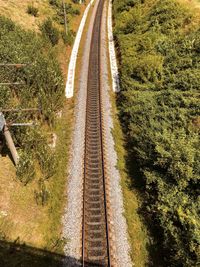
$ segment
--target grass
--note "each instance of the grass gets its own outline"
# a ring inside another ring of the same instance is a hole
[[[12,20],[26,29],[38,31],[39,27],[39,25],[47,16],[52,17],[55,13],[54,9],[50,6],[48,0],[38,1],[34,1],[34,8],[35,7],[39,9],[38,17],[34,17],[27,14],[27,8],[29,4],[30,6],[33,2],[32,0],[22,0],[14,1],[16,0],[11,0],[3,1],[5,0],[0,0],[0,13],[3,14],[7,17],[11,18]]]
[[[36,0],[35,1],[29,0],[9,0],[3,1],[5,0],[0,0],[0,13],[3,14],[11,19],[15,22],[20,25],[25,29],[30,30],[39,31],[39,26],[43,21],[45,19],[48,17],[54,18],[53,17],[56,13],[55,9],[53,6],[49,5],[49,0],[42,0],[44,1]],[[70,19],[73,17],[69,16],[69,26],[73,29],[75,32],[79,24],[79,19]],[[38,15],[37,17],[31,16],[27,13],[27,8],[28,6],[32,6],[38,9]],[[82,15],[84,8],[85,10],[85,5],[73,4],[72,0],[67,0],[64,2],[69,3],[70,3],[75,7],[80,7],[80,11]],[[86,3],[88,2],[87,0]]]
[[[193,20],[191,24],[191,28],[192,27],[198,28],[200,23],[200,0],[176,0],[179,2],[186,7],[187,7],[188,11],[192,14],[193,14]]]
[[[15,177],[15,169],[8,157],[1,158],[0,163],[0,213],[6,214],[6,216],[1,215],[0,218],[1,232],[5,235],[7,240],[16,240],[18,237],[20,241],[38,248],[47,248],[51,251],[61,252],[62,247],[55,247],[55,241],[58,241],[61,237],[62,228],[61,219],[63,212],[64,206],[66,203],[65,195],[66,179],[66,172],[68,156],[72,126],[72,105],[67,105],[64,110],[62,118],[58,119],[54,131],[57,135],[58,139],[56,151],[56,156],[59,160],[58,170],[55,176],[50,179],[47,186],[49,192],[51,192],[51,196],[47,205],[43,207],[36,204],[34,197],[34,190],[38,187],[36,182],[31,183],[24,187]]]
[[[118,157],[118,162],[117,166],[120,172],[121,178],[121,184],[123,192],[125,214],[124,214],[127,222],[128,228],[129,240],[131,247],[131,255],[134,265],[140,267],[144,267],[148,261],[148,257],[147,244],[149,242],[149,238],[147,230],[142,218],[139,214],[139,210],[141,207],[142,199],[136,189],[130,188],[130,182],[131,178],[128,174],[128,171],[126,165],[126,156],[125,143],[122,131],[121,126],[117,117],[116,110],[115,113],[113,135],[115,142],[115,147]],[[113,106],[116,105],[113,96]],[[139,178],[136,173],[135,175],[135,179]]]

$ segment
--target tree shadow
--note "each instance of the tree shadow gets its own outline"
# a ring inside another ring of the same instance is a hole
[[[73,267],[78,267],[82,266],[82,260],[78,261],[78,260],[71,257],[65,256],[62,254],[57,253],[43,249],[36,248],[25,244],[19,243],[18,239],[13,242],[9,242],[5,240],[0,240],[0,267],[60,267],[64,266]],[[88,262],[84,262],[85,267],[105,267],[105,265],[100,264],[93,262]]]
[[[19,244],[16,242],[9,242],[0,240],[0,266],[3,267],[37,267],[35,266],[40,267],[53,266],[58,267],[56,266],[61,266],[62,261],[64,260],[64,256],[44,250],[28,246],[24,244]]]
[[[40,249],[15,242],[10,242],[2,240],[0,240],[0,266],[3,267],[59,267],[63,266],[64,261],[76,262],[75,260],[69,257],[53,252],[44,249]]]

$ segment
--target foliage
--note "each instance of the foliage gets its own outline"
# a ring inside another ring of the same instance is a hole
[[[200,239],[200,228],[198,216],[199,212],[199,184],[200,170],[199,165],[200,155],[198,149],[200,145],[199,138],[199,129],[200,105],[198,97],[200,77],[199,68],[200,64],[199,47],[199,30],[191,26],[192,17],[191,13],[176,1],[163,0],[152,1],[114,0],[115,27],[114,31],[116,42],[120,51],[119,55],[122,91],[119,103],[122,123],[129,141],[130,153],[139,166],[145,185],[146,211],[162,234],[160,237],[163,247],[167,251],[169,256],[167,264],[171,266],[198,266]]]
[[[49,0],[49,4],[53,6],[58,7],[60,6],[60,1],[56,0]]]
[[[55,7],[56,13],[55,20],[62,25],[65,23],[64,18],[65,17],[64,12],[63,2],[58,0],[50,0],[49,3]],[[66,16],[67,22],[69,22],[69,18],[71,15],[71,17],[75,16],[80,15],[80,10],[70,3],[65,3],[64,1]]]
[[[39,16],[38,15],[38,10],[39,12],[38,8],[37,8],[32,5],[28,5],[27,9],[27,13],[34,16],[35,17]]]
[[[60,110],[63,104],[64,96],[64,90],[62,74],[58,63],[55,54],[51,51],[51,47],[41,35],[31,32],[27,32],[18,27],[10,20],[0,16],[0,58],[1,62],[10,63],[28,63],[28,65],[21,67],[2,66],[0,70],[0,78],[2,82],[10,82],[12,83],[19,82],[24,84],[19,87],[14,85],[10,86],[1,86],[0,95],[0,110],[4,108],[18,108],[19,110],[23,108],[40,108],[39,112],[28,113],[20,111],[16,113],[12,112],[4,114],[7,122],[29,122],[33,120],[37,122],[38,126],[33,128],[23,127],[13,127],[10,129],[15,143],[19,148],[20,154],[20,161],[17,167],[17,177],[25,186],[37,177],[42,177],[43,181],[49,179],[55,174],[56,168],[56,159],[48,144],[48,136],[42,133],[43,124],[51,126],[55,123],[56,112]],[[41,199],[41,194],[37,197]],[[41,192],[45,191],[41,189]]]
[[[35,178],[35,171],[34,166],[33,159],[30,154],[26,153],[24,153],[20,155],[20,160],[18,164],[17,172],[17,176],[21,182],[25,185],[26,185],[30,182]]]
[[[65,31],[62,31],[61,33],[64,43],[68,45],[72,45],[74,40],[74,32],[70,31],[68,31],[67,35]]]
[[[44,36],[47,37],[53,46],[57,44],[59,40],[59,33],[58,29],[54,27],[51,19],[49,18],[45,20],[42,24],[40,28]]]

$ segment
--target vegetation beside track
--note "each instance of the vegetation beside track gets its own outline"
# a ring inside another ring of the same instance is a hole
[[[39,108],[40,112],[16,112],[5,113],[7,122],[28,122],[33,121],[38,125],[32,128],[28,127],[9,127],[21,158],[16,170],[9,156],[9,152],[4,144],[0,159],[0,265],[8,267],[17,265],[24,266],[60,266],[65,240],[61,237],[62,227],[61,219],[66,201],[65,195],[66,173],[73,117],[73,101],[69,100],[65,104],[64,89],[64,81],[66,77],[68,61],[74,34],[77,29],[85,6],[67,0],[68,35],[64,35],[64,17],[62,5],[62,1],[58,0],[39,3],[33,6],[39,10],[28,9],[29,0],[25,1],[20,6],[10,0],[0,6],[0,10],[5,8],[4,16],[0,16],[0,63],[31,63],[26,66],[11,67],[11,66],[0,67],[0,82],[20,82],[22,85],[0,86],[0,108]],[[16,23],[5,17],[14,7],[16,16],[14,19]],[[17,13],[28,13],[18,19]],[[54,139],[56,147],[51,147]],[[7,256],[12,252],[12,257]]]
[[[124,1],[114,0],[114,31],[118,52],[122,91],[118,100],[121,121],[127,140],[128,161],[129,169],[133,169],[133,162],[138,163],[132,173],[137,173],[137,179],[132,176],[132,187],[139,189],[145,200],[140,211],[155,237],[153,243],[148,246],[151,258],[149,265],[156,266],[156,257],[152,256],[152,247],[158,249],[154,254],[161,254],[165,262],[158,265],[173,266],[198,266],[199,260],[200,230],[198,214],[199,210],[199,177],[200,173],[199,164],[200,157],[198,152],[199,142],[199,88],[200,75],[199,68],[200,64],[199,49],[199,12],[188,6],[178,3],[181,1],[157,0],[146,1],[134,0],[128,0]]]

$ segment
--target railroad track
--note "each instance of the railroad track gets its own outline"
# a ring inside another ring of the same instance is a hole
[[[85,148],[84,171],[84,182],[83,205],[83,221],[82,244],[82,267],[91,267],[96,266],[109,267],[111,266],[110,259],[109,236],[108,229],[106,196],[105,179],[104,158],[102,123],[101,86],[100,69],[100,54],[101,32],[101,24],[104,0],[100,0],[98,6],[93,29],[90,53],[88,76],[87,93],[86,121],[85,138]]]

